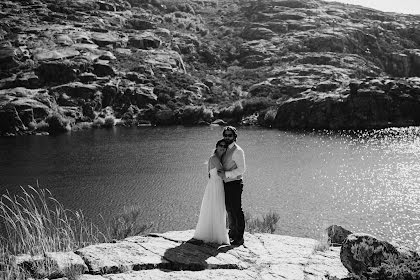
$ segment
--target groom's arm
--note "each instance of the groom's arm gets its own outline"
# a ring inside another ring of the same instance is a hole
[[[241,149],[237,149],[232,156],[232,160],[234,160],[236,164],[237,168],[230,171],[225,171],[225,174],[226,178],[235,178],[240,175],[242,175],[245,173],[246,169],[245,158],[244,151]]]

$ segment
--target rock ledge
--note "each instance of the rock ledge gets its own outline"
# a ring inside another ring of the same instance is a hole
[[[324,251],[316,250],[318,242],[314,239],[267,234],[245,234],[245,244],[241,246],[220,246],[209,244],[199,246],[186,242],[192,238],[194,230],[177,231],[141,236],[130,237],[114,243],[107,243],[92,245],[67,254],[72,256],[67,258],[67,268],[59,265],[53,275],[45,276],[51,279],[65,276],[62,272],[72,268],[82,274],[78,279],[83,280],[173,279],[301,279],[336,279],[344,278],[348,272],[341,262],[339,254],[340,247],[332,247]],[[50,262],[61,264],[65,263],[61,254],[59,259],[53,259],[59,255],[50,254]]]

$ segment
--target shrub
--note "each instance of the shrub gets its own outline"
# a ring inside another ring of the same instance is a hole
[[[161,91],[158,95],[158,102],[161,103],[166,104],[171,100],[171,96],[169,94],[162,92]]]
[[[386,261],[382,263],[380,267],[371,267],[368,273],[367,278],[371,280],[420,280],[420,257],[419,256],[411,258],[399,260],[390,258]]]
[[[53,113],[46,118],[46,123],[48,124],[48,128],[49,132],[57,132],[57,133],[69,131],[71,130],[70,124],[69,120],[65,118],[61,115],[57,113]]]
[[[174,16],[177,18],[183,18],[186,16],[182,13],[183,12],[178,11],[174,12]]]
[[[180,29],[185,29],[185,24],[182,22],[181,22],[177,24],[177,27]]]
[[[111,219],[107,226],[107,235],[109,239],[116,239],[118,240],[126,238],[130,236],[138,235],[143,233],[151,228],[153,224],[145,225],[147,224],[140,224],[138,221],[138,217],[142,210],[134,207],[125,208],[124,206],[123,212],[118,214]]]
[[[207,121],[205,122],[210,122],[212,121],[214,117],[213,112],[211,109],[205,108],[202,113],[202,120]]]
[[[80,123],[76,123],[72,128],[72,130],[76,131],[79,130],[89,129],[93,127],[93,123],[89,122],[78,122]]]
[[[32,131],[37,129],[37,125],[35,121],[34,123],[33,121],[28,124],[28,128],[31,132]]]
[[[182,122],[185,124],[189,125],[193,124],[197,124],[202,117],[203,116],[204,108],[200,106],[186,106],[183,111],[181,115]]]
[[[202,37],[204,37],[208,35],[209,34],[209,30],[207,29],[200,29],[200,31],[199,32]]]
[[[107,128],[111,128],[111,127],[115,126],[116,121],[114,116],[107,116],[106,118],[105,116],[103,127]]]
[[[245,115],[253,114],[254,113],[259,111],[264,110],[276,104],[275,103],[274,101],[267,98],[261,97],[255,97],[248,99],[242,100],[243,111]]]
[[[272,108],[260,113],[258,119],[258,123],[263,126],[267,127],[271,127],[274,123],[277,112],[277,110],[276,108]]]
[[[99,117],[97,118],[93,121],[93,127],[97,128],[102,127],[105,123],[105,122],[104,118]]]
[[[170,14],[165,14],[163,20],[164,18],[164,21],[168,23],[172,23],[174,20],[172,15]]]
[[[247,211],[245,214],[245,219],[246,231],[250,232],[251,233],[257,232],[262,233],[269,233],[273,234],[275,232],[278,220],[279,220],[279,214],[272,212],[270,212],[262,216],[262,219],[258,218],[252,218],[252,217]]]
[[[223,108],[219,110],[219,118],[231,118],[237,121],[240,121],[243,115],[243,108],[241,102],[236,102],[230,106],[226,108]]]
[[[331,244],[329,240],[328,234],[326,230],[324,230],[317,239],[317,242],[314,248],[314,252],[321,251],[319,252],[323,252],[329,249],[331,245]]]

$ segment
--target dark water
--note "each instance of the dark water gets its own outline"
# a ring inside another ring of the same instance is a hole
[[[298,236],[317,238],[323,229],[332,224],[338,224],[355,232],[366,232],[388,240],[401,242],[409,246],[420,249],[420,128],[410,127],[351,133],[309,132],[302,133],[250,128],[239,129],[238,144],[245,150],[247,165],[243,198],[244,210],[255,216],[274,211],[280,215],[277,233]],[[0,139],[0,182],[1,194],[8,190],[14,194],[22,186],[39,184],[40,188],[48,188],[57,199],[70,209],[82,209],[86,216],[96,220],[99,214],[109,217],[127,207],[133,206],[141,208],[141,217],[144,222],[154,222],[153,231],[185,230],[195,227],[207,177],[205,164],[217,140],[221,138],[221,127],[170,127],[166,128],[116,128],[112,130],[91,130],[56,136],[31,136]]]

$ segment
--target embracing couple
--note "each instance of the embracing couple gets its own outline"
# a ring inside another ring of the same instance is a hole
[[[194,235],[193,239],[208,243],[213,243],[229,245],[241,245],[245,242],[243,238],[245,226],[244,214],[242,209],[241,198],[243,187],[242,176],[246,169],[244,151],[236,144],[237,134],[236,128],[232,126],[228,126],[223,129],[223,138],[217,142],[216,147],[213,154],[208,161],[208,168],[209,178],[202,201],[199,218]],[[227,230],[226,223],[226,214],[227,214],[229,225],[229,230]]]

